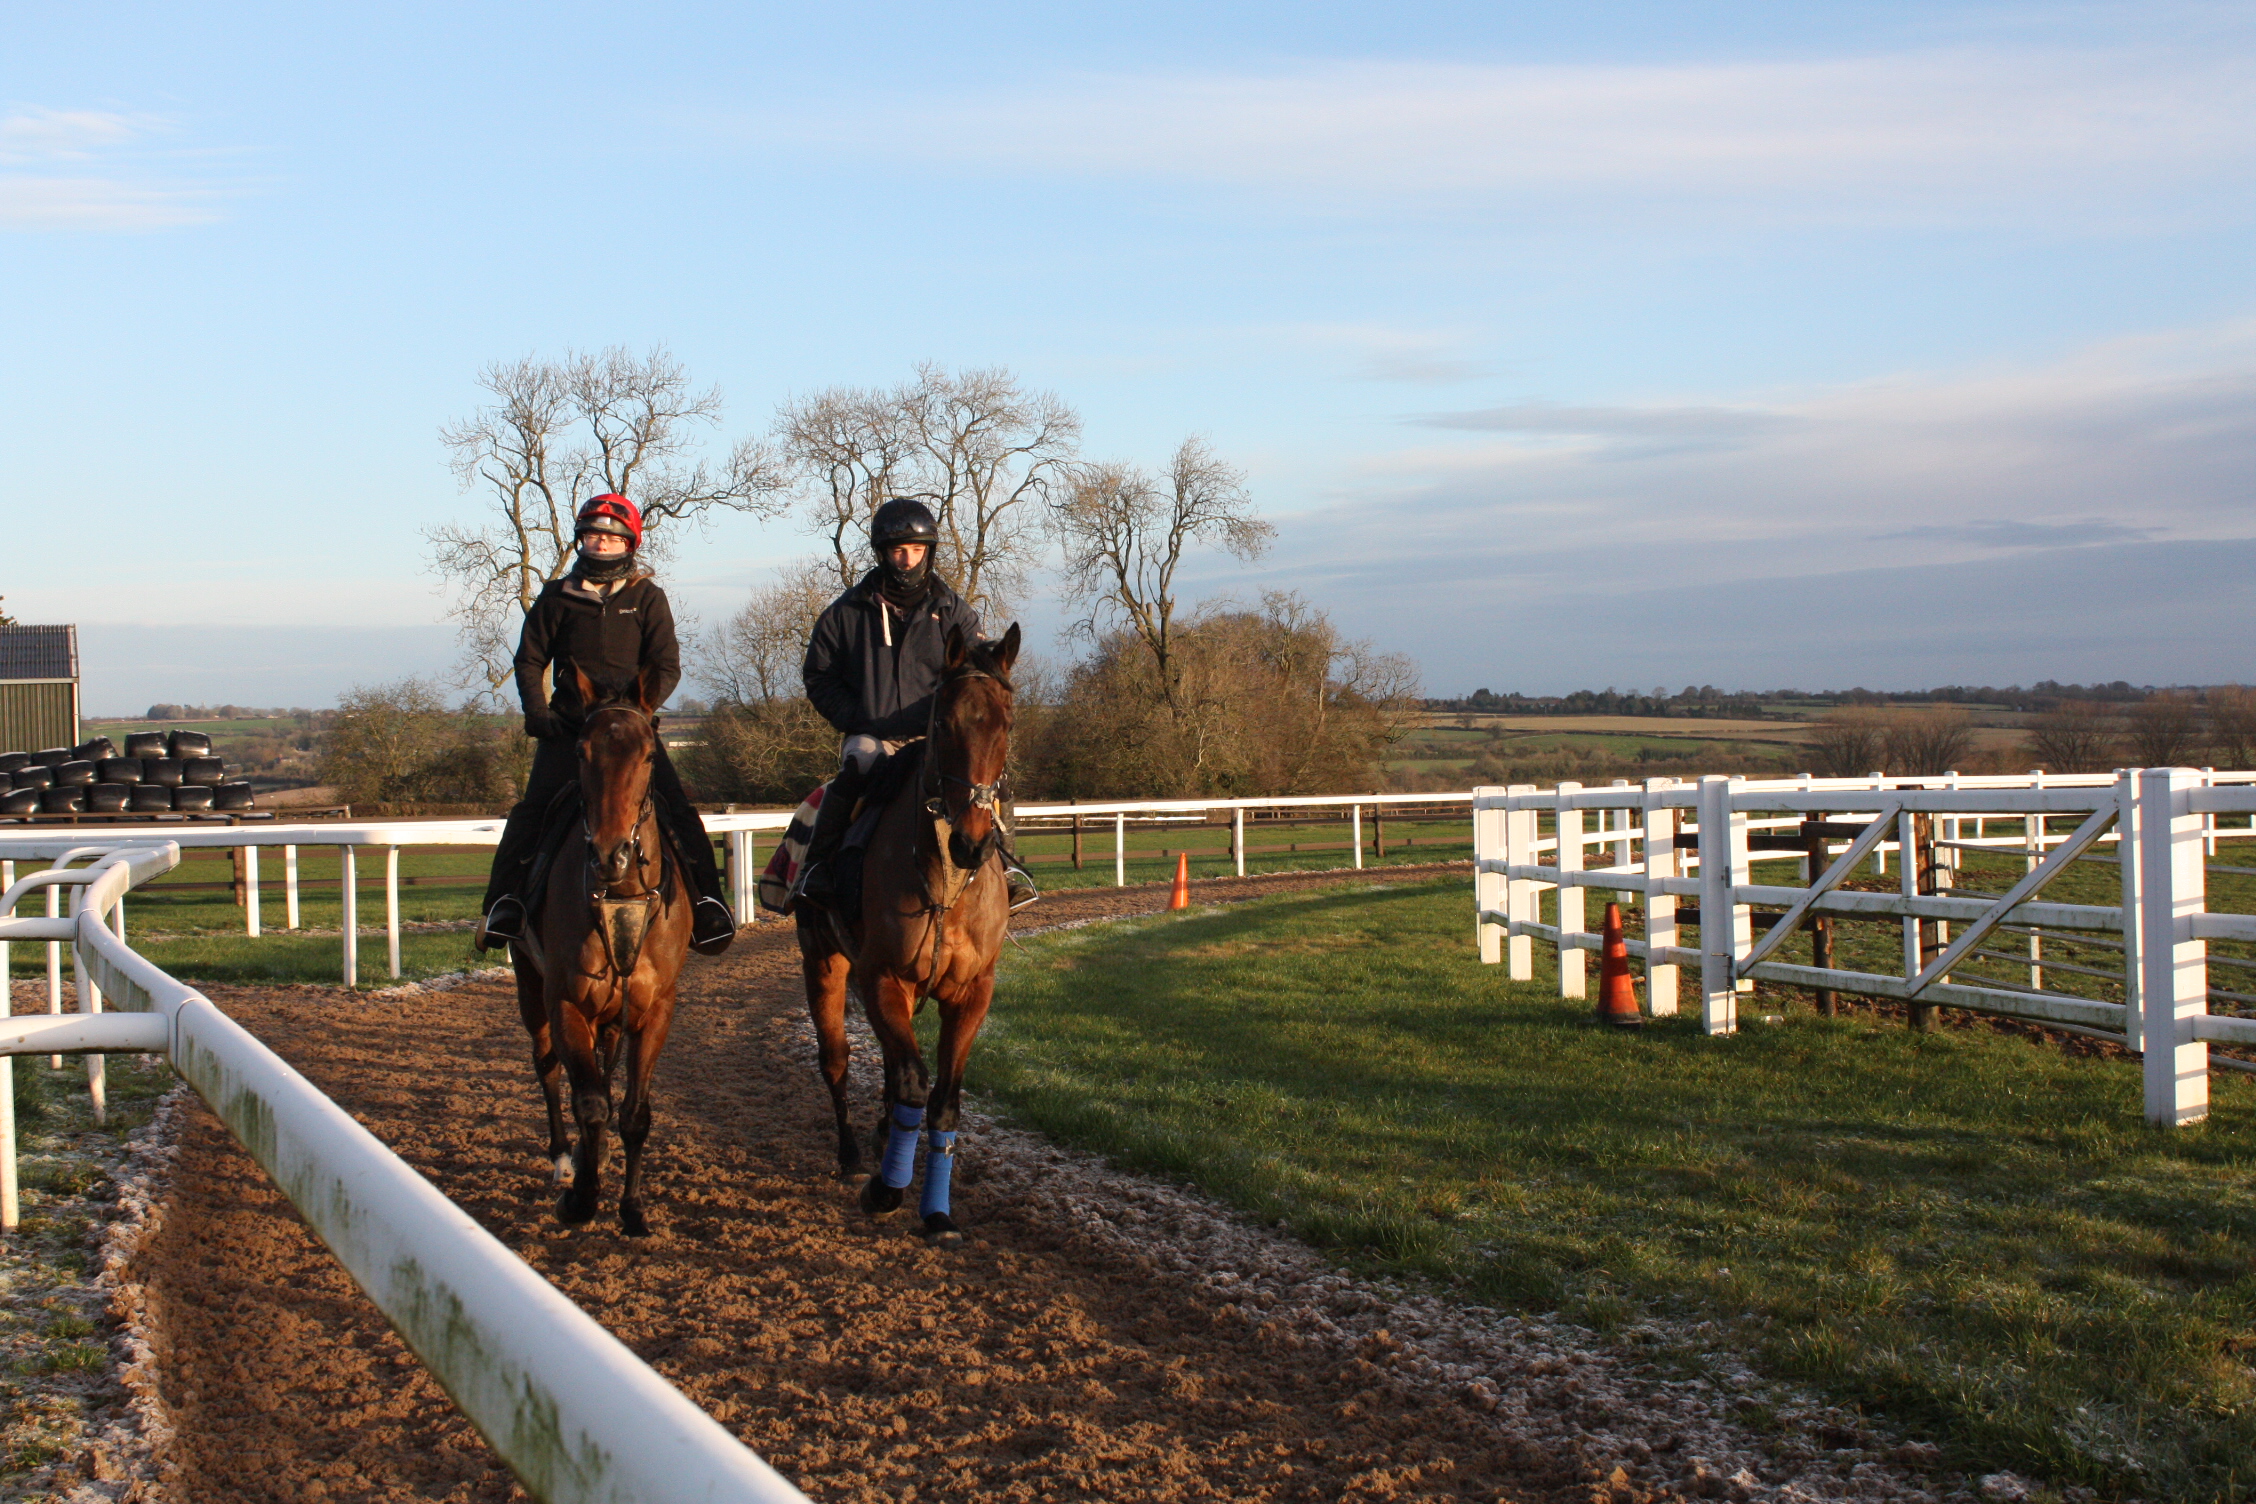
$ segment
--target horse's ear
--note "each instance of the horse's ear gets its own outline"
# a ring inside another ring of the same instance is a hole
[[[993,648],[994,658],[1001,672],[1007,676],[1014,664],[1021,648],[1021,633],[1019,625],[1013,622],[997,645]]]
[[[583,715],[594,708],[598,701],[598,693],[595,685],[576,663],[571,668]]]
[[[637,678],[636,691],[639,707],[646,716],[655,715],[663,702],[659,690],[659,683],[662,671],[655,663],[643,667]]]
[[[961,667],[967,655],[967,648],[963,632],[960,626],[951,625],[948,629],[945,641],[946,658],[945,663],[946,670],[952,671]]]

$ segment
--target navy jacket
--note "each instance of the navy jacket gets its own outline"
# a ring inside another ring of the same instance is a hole
[[[952,627],[960,629],[967,644],[983,640],[978,615],[945,583],[935,578],[925,601],[908,619],[883,620],[888,610],[877,592],[879,571],[873,570],[828,606],[815,626],[803,664],[803,680],[808,701],[843,735],[866,734],[898,742],[926,733],[932,697],[945,666],[947,632]]]

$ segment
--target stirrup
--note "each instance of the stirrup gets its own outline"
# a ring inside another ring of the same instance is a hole
[[[1030,875],[1022,868],[1014,864],[1005,865],[1004,872],[1009,910],[1014,912],[1038,900],[1041,896]]]
[[[830,890],[830,875],[826,870],[835,858],[826,858],[820,861],[805,861],[786,894],[784,907],[787,911],[802,899],[827,907],[835,895]],[[818,884],[817,873],[823,874]]]
[[[717,898],[706,896],[698,899],[692,910],[692,933],[691,948],[701,954],[715,955],[725,951],[735,936],[738,927],[735,917],[724,902]]]
[[[483,953],[508,943],[527,943],[523,932],[527,916],[522,901],[513,895],[505,895],[498,899],[482,918],[472,943]]]

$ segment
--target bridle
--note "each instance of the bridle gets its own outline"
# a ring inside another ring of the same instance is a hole
[[[590,803],[582,794],[580,817],[587,848],[586,869],[590,903],[606,942],[605,951],[621,984],[633,972],[643,939],[662,899],[663,851],[658,862],[660,885],[646,882],[640,891],[621,892],[605,874],[592,828]],[[632,859],[627,865],[628,881],[640,876],[651,861],[641,836],[646,825],[654,825],[655,809],[647,782],[627,840],[612,850],[615,857],[620,849],[631,851]],[[600,707],[587,715],[588,724],[603,714],[631,715],[645,724],[654,740],[657,734],[656,720],[636,707],[620,704]]]
[[[918,989],[927,991],[937,979],[941,940],[947,915],[976,880],[996,846],[1007,772],[984,784],[939,770],[940,690],[978,678],[1009,686],[1000,674],[968,667],[949,672],[936,688],[928,715],[920,790],[921,806],[934,824],[947,827],[946,837],[937,837],[942,870],[942,895],[933,894],[924,863],[918,863],[927,919],[932,938],[931,953]],[[991,830],[972,850],[972,860],[967,867],[957,862],[951,847],[957,836],[957,822],[972,811],[984,809],[991,815]],[[967,792],[962,814],[952,814],[948,807],[946,786],[952,784]],[[949,875],[960,870],[966,876],[950,890]]]

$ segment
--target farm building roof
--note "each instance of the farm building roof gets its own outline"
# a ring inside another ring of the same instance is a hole
[[[74,680],[79,676],[75,625],[8,625],[0,627],[0,681],[47,680]]]

